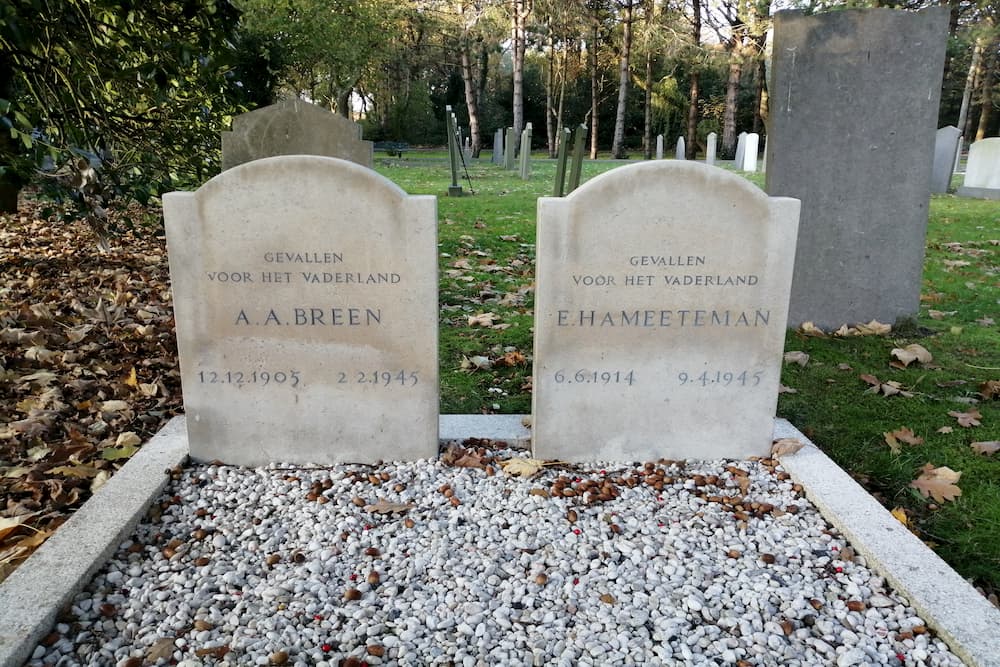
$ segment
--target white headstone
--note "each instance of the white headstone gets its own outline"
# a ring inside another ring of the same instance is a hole
[[[685,144],[685,140],[683,136],[678,137],[675,150],[675,158],[678,160],[682,160],[686,159]]]
[[[742,132],[738,135],[736,152],[734,162],[735,169],[743,169],[747,133]]]
[[[528,122],[522,132],[521,140],[520,165],[520,177],[525,180],[529,179],[531,174],[531,155],[532,123]]]
[[[711,165],[715,165],[717,146],[717,133],[712,132],[707,135],[706,144],[706,164]]]
[[[491,162],[498,165],[503,164],[503,129],[497,129],[494,136],[493,151]]]
[[[957,193],[961,196],[983,197],[992,199],[1000,198],[1000,138],[994,137],[977,141],[971,144],[968,154],[964,183]]]
[[[656,159],[663,159],[664,147],[664,139],[662,134],[657,135],[656,142]]]
[[[962,131],[953,126],[946,126],[937,130],[935,137],[934,153],[931,177],[931,193],[946,193],[950,185]]]
[[[778,392],[799,210],[798,200],[772,198],[737,174],[691,161],[651,161],[621,167],[594,178],[565,198],[541,198],[538,205],[537,278],[535,313],[533,416],[534,455],[544,459],[637,461],[765,455],[769,450]]]
[[[755,133],[750,133],[746,135],[744,147],[742,170],[753,173],[757,171],[757,164],[759,148],[759,134]]]
[[[409,195],[376,172],[339,159],[311,156],[285,156],[253,161],[223,172],[194,192],[166,193],[163,201],[185,409],[192,457],[234,464],[370,462],[434,457],[437,452],[438,400],[436,198]]]

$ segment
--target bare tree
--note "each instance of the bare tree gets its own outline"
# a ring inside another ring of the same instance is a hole
[[[641,0],[614,0],[621,12],[621,22],[623,31],[619,69],[619,80],[618,99],[612,148],[612,156],[616,159],[625,158],[624,134],[630,78],[630,59],[632,47],[633,24],[635,17],[635,8],[641,4]]]

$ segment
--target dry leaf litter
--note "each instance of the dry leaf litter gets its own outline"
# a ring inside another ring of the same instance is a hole
[[[147,518],[78,595],[28,665],[319,665],[610,665],[614,664],[763,665],[962,665],[902,596],[892,591],[821,517],[775,459],[573,466],[534,461],[497,443],[479,441],[446,450],[440,460],[306,469],[197,466],[172,471],[172,481]]]

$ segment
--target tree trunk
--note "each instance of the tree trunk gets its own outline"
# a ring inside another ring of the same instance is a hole
[[[757,60],[754,80],[755,90],[755,106],[752,131],[759,134],[765,125],[768,114],[769,97],[766,85],[766,66],[763,54]]]
[[[526,44],[525,23],[531,8],[531,0],[513,0],[513,19],[512,32],[513,54],[513,122],[515,137],[515,150],[520,140],[520,136],[524,125],[523,82],[523,69]]]
[[[981,105],[978,125],[975,137],[975,141],[982,140],[986,136],[991,116],[993,101],[993,91],[996,63],[996,58],[990,55],[983,59],[983,69],[981,77],[980,100]]]
[[[975,43],[964,89],[957,126],[964,136],[967,123],[969,108],[973,91],[978,78],[981,64],[981,59],[984,47],[984,39],[978,38]]]
[[[468,38],[466,35],[462,40],[460,48],[461,68],[469,125],[472,155],[478,159],[481,149],[481,142],[477,93],[473,75],[472,60]]]
[[[18,195],[23,183],[21,177],[12,170],[6,169],[0,175],[0,213],[16,213],[18,206]],[[12,99],[13,81],[13,68],[9,58],[0,54],[0,96],[8,100]],[[15,142],[8,131],[4,129],[0,134],[0,159],[5,161],[12,160],[19,148],[19,142]]]
[[[699,75],[697,64],[693,64],[690,76],[689,102],[685,148],[685,157],[689,160],[694,160],[697,152],[697,126],[699,115]],[[701,0],[693,0],[692,5],[693,10],[692,17],[692,36],[696,48],[700,48],[701,19]]]
[[[595,10],[592,28],[591,43],[587,45],[588,53],[588,60],[591,82],[591,106],[590,115],[591,119],[590,136],[590,159],[597,159],[598,149],[598,130],[600,83],[599,79],[597,46],[599,35],[599,20],[596,7]]]
[[[546,84],[546,127],[547,145],[550,158],[555,158],[557,149],[556,144],[556,130],[554,122],[555,111],[554,106],[555,50],[555,42],[551,26],[548,42],[547,71]]]
[[[644,101],[644,131],[643,135],[644,155],[644,159],[648,160],[652,159],[653,153],[652,111],[652,67],[653,59],[651,50],[647,50],[646,57]]]
[[[742,55],[737,44],[731,51],[723,117],[721,152],[727,159],[735,154],[737,137],[736,128],[736,120],[738,93],[742,71]]]
[[[336,104],[337,106],[337,111],[343,118],[350,118],[350,97],[353,90],[353,87],[348,87],[338,93]]]
[[[619,89],[612,149],[612,158],[621,159],[625,158],[624,135],[625,118],[627,109],[628,90],[630,79],[629,63],[632,39],[633,5],[632,0],[626,0],[622,6],[625,11],[623,22],[623,42],[620,63]]]

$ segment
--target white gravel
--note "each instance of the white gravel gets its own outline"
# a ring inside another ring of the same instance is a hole
[[[194,466],[181,470],[135,534],[77,597],[27,665],[184,665],[549,665],[962,665],[902,597],[889,588],[824,520],[774,462],[723,461],[547,467],[531,480],[433,461],[315,469]],[[377,512],[379,501],[414,505],[405,512]],[[526,455],[519,451],[480,452],[500,459]],[[596,485],[583,496],[579,492],[591,479]]]

